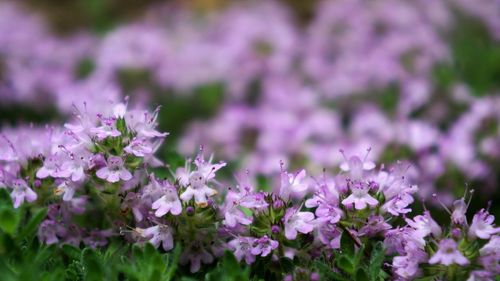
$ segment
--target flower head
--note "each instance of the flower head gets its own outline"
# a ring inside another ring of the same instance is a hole
[[[124,166],[123,161],[121,157],[114,156],[110,156],[107,161],[107,166],[103,167],[96,172],[97,177],[98,177],[112,183],[118,182],[120,179],[126,181],[132,179],[132,175]]]
[[[145,229],[140,231],[140,232],[144,238],[148,239],[151,244],[157,249],[161,244],[164,250],[167,251],[171,250],[174,246],[173,241],[172,230],[170,226],[166,225],[157,225]]]
[[[349,186],[352,192],[348,197],[341,201],[344,206],[349,206],[353,205],[358,210],[366,209],[367,205],[373,207],[378,204],[378,200],[373,197],[369,194],[370,187],[366,184],[359,182],[355,182]]]
[[[489,214],[488,210],[482,209],[474,215],[473,219],[468,232],[469,237],[473,238],[490,239],[491,236],[500,233],[500,227],[494,227],[494,216]]]
[[[437,263],[448,266],[452,264],[466,265],[470,263],[468,260],[457,248],[456,242],[452,239],[443,239],[439,244],[439,248],[437,252],[429,259],[429,264],[437,264]]]
[[[24,180],[20,179],[17,179],[13,180],[12,185],[13,189],[11,193],[11,197],[14,202],[14,208],[18,208],[24,201],[31,202],[35,201],[37,199],[37,195],[27,184]]]
[[[305,234],[309,233],[309,232],[313,231],[314,227],[313,222],[315,217],[313,213],[309,212],[301,212],[294,208],[287,209],[287,210],[283,219],[285,227],[285,237],[290,240],[296,239],[298,232]]]
[[[152,204],[152,209],[156,210],[155,214],[157,217],[161,217],[169,212],[173,215],[179,215],[182,211],[182,205],[177,193],[177,190],[172,185],[167,185],[164,191],[164,195],[157,200]]]
[[[245,261],[248,265],[252,264],[255,260],[255,256],[252,252],[254,242],[256,238],[250,237],[237,237],[229,242],[228,245],[229,247],[233,252],[237,260],[240,261],[244,259]]]
[[[263,257],[265,257],[270,254],[273,250],[277,248],[279,244],[277,241],[271,239],[266,235],[262,237],[254,240],[253,242],[253,246],[250,253],[256,256],[259,255]]]

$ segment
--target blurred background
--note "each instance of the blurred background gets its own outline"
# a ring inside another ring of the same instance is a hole
[[[61,124],[72,116],[73,106],[85,103],[88,111],[96,114],[111,103],[127,98],[131,107],[161,107],[159,122],[161,130],[171,132],[160,154],[167,161],[194,154],[200,145],[215,153],[216,158],[230,161],[229,178],[236,170],[247,169],[261,179],[279,172],[281,159],[290,170],[305,167],[314,174],[326,169],[335,169],[343,159],[339,149],[363,156],[370,147],[369,157],[381,164],[397,161],[408,162],[407,176],[420,186],[420,197],[432,204],[431,194],[437,193],[447,205],[456,197],[462,197],[466,185],[476,190],[473,210],[484,207],[490,199],[500,203],[500,0],[422,0],[240,1],[206,0],[175,1],[143,0],[1,0],[0,5],[0,127],[3,133],[51,124]],[[500,216],[500,206],[492,205],[492,212]]]

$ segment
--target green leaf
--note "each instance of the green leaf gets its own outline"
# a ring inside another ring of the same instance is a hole
[[[341,242],[341,249],[342,253],[350,258],[354,258],[355,252],[355,245],[353,239],[351,238],[349,233],[343,233],[341,239],[340,244]],[[349,230],[344,231],[345,232]]]
[[[354,272],[354,266],[351,261],[346,255],[342,255],[336,260],[336,264],[338,268],[348,274],[353,274]]]
[[[224,254],[222,266],[224,270],[228,275],[233,276],[238,275],[240,271],[240,266],[238,262],[234,256],[230,251],[226,251]]]
[[[282,257],[281,259],[280,257],[280,264],[283,271],[283,272],[288,273],[293,271],[295,267],[293,260],[290,259],[286,257]]]
[[[318,271],[321,277],[321,280],[325,280],[342,281],[350,281],[350,279],[346,278],[340,274],[334,271],[327,265],[323,262],[319,261],[315,263],[315,267]]]
[[[34,236],[34,234],[38,228],[38,227],[41,222],[46,216],[47,212],[47,208],[42,208],[35,211],[35,212],[31,217],[25,226],[20,229],[20,233],[16,237],[19,242],[25,238]]]
[[[85,280],[93,281],[94,280],[105,280],[104,275],[103,264],[96,252],[89,248],[83,249],[81,260],[84,267]]]
[[[368,274],[370,281],[375,281],[379,280],[378,276],[379,277],[382,271],[383,262],[385,257],[385,251],[384,246],[382,242],[377,242],[374,246],[371,253],[370,262],[368,266]]]
[[[61,249],[64,254],[71,259],[76,260],[78,260],[81,255],[81,250],[73,246],[67,244],[63,244],[65,245],[62,245]]]
[[[361,268],[360,268],[356,271],[355,280],[358,281],[369,281],[369,278],[366,272]]]
[[[180,256],[181,252],[181,246],[177,245],[174,250],[171,254],[167,256],[169,261],[167,266],[167,270],[165,274],[165,280],[173,280],[175,274],[177,270]]]
[[[13,236],[18,226],[18,224],[20,220],[20,212],[19,210],[15,210],[10,207],[6,206],[0,208],[0,229],[5,232]]]

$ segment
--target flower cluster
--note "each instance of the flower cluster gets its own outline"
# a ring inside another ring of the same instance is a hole
[[[390,167],[378,167],[369,158],[371,148],[362,156],[339,153],[344,159],[337,174],[326,170],[319,177],[308,176],[306,171],[288,172],[282,164],[279,176],[270,188],[255,183],[249,172],[238,175],[236,185],[228,184],[217,175],[227,164],[206,159],[203,147],[194,159],[187,159],[183,167],[164,166],[154,155],[167,134],[156,130],[157,111],[129,110],[126,103],[109,104],[109,110],[93,116],[83,108],[75,112],[75,119],[61,128],[7,130],[2,133],[0,187],[9,190],[15,209],[24,206],[48,206],[47,216],[39,226],[38,239],[47,244],[99,247],[105,246],[111,238],[124,243],[149,243],[163,251],[181,248],[180,263],[193,274],[211,265],[226,251],[232,252],[237,260],[253,268],[252,274],[268,279],[301,280],[318,280],[322,273],[315,262],[319,260],[338,276],[368,274],[367,252],[383,245],[380,276],[403,280],[424,277],[452,280],[489,280],[500,273],[499,228],[494,225],[494,217],[485,208],[476,213],[470,223],[465,215],[471,198],[456,199],[450,210],[444,205],[452,220],[449,227],[439,226],[428,211],[409,219],[418,187],[407,180],[408,166],[402,162]],[[158,173],[167,169],[172,176],[160,179]],[[26,132],[31,132],[31,138],[26,138]]]
[[[200,87],[222,83],[225,94],[224,103],[213,119],[192,124],[177,146],[184,155],[191,155],[200,144],[231,161],[241,160],[242,167],[267,175],[280,171],[275,161],[283,160],[292,167],[297,163],[317,172],[324,167],[334,168],[342,162],[338,149],[355,152],[373,144],[373,159],[385,159],[385,150],[397,150],[398,156],[414,163],[412,175],[421,181],[422,196],[428,197],[435,192],[436,183],[457,171],[469,180],[490,181],[500,158],[498,129],[500,102],[492,88],[479,93],[459,77],[440,85],[434,75],[439,66],[450,64],[453,60],[453,46],[447,40],[457,28],[461,33],[458,14],[475,19],[484,26],[491,40],[498,41],[500,28],[498,3],[494,0],[483,0],[480,5],[471,4],[466,0],[412,1],[392,0],[362,1],[320,1],[310,22],[304,27],[300,26],[287,8],[275,2],[240,3],[201,15],[177,6],[154,6],[139,20],[118,26],[101,37],[85,32],[62,38],[52,34],[42,18],[24,10],[9,0],[0,6],[0,56],[1,60],[0,89],[1,103],[34,101],[37,106],[50,99],[62,113],[71,112],[72,104],[90,100],[95,101],[91,114],[106,111],[105,104],[120,101],[120,87],[139,100],[145,101],[172,93],[180,94],[193,93]],[[127,87],[122,76],[130,72],[144,76],[137,85]],[[484,188],[488,192],[497,183],[487,182]],[[447,193],[454,183],[437,192]],[[391,106],[379,100],[396,100]]]
[[[49,244],[58,242],[72,244],[78,246],[83,241],[86,245],[99,246],[106,244],[106,239],[113,231],[95,229],[111,226],[96,225],[86,229],[76,225],[72,216],[90,212],[102,211],[102,205],[119,204],[118,194],[122,191],[134,187],[141,176],[136,170],[142,167],[154,167],[162,164],[154,155],[167,134],[156,131],[156,121],[157,111],[151,113],[141,110],[127,110],[127,105],[121,103],[108,106],[109,110],[94,116],[86,112],[86,104],[82,109],[75,108],[75,120],[61,128],[48,127],[44,129],[28,128],[5,130],[2,134],[2,145],[0,177],[0,187],[7,188],[11,193],[15,209],[25,202],[32,202],[43,206],[48,204],[48,216],[39,229],[39,238]]]

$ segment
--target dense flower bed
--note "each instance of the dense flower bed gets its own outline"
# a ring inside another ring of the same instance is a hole
[[[4,132],[2,139],[0,186],[9,192],[15,209],[29,204],[31,211],[46,208],[37,232],[39,241],[46,244],[72,245],[78,249],[82,244],[91,248],[105,247],[111,240],[139,244],[149,242],[156,248],[169,252],[176,247],[180,249],[179,263],[195,273],[212,265],[227,251],[250,267],[249,276],[267,279],[304,280],[319,280],[322,273],[334,280],[346,280],[352,275],[358,280],[388,278],[405,279],[423,276],[459,280],[489,280],[500,274],[499,227],[494,226],[494,217],[486,208],[477,212],[470,222],[466,216],[473,190],[453,202],[452,208],[442,207],[449,215],[449,226],[438,225],[428,210],[411,212],[419,186],[407,179],[408,165],[401,163],[390,166],[378,166],[369,160],[370,149],[363,156],[340,154],[345,158],[337,174],[325,170],[321,175],[309,176],[305,170],[294,172],[286,171],[282,162],[279,180],[267,187],[255,184],[248,172],[240,174],[233,184],[218,181],[218,174],[227,164],[206,159],[203,147],[193,159],[187,159],[184,166],[173,168],[153,156],[167,135],[156,130],[157,111],[128,110],[126,103],[110,104],[108,110],[95,116],[88,113],[85,106],[77,111],[74,120],[63,127],[53,127],[42,129],[26,128]],[[170,168],[170,176],[158,179],[153,167]]]
[[[179,3],[154,5],[141,16],[98,33],[84,29],[58,36],[44,17],[15,1],[0,2],[0,280],[415,280],[497,280],[500,275],[500,227],[495,227],[496,203],[500,178],[500,3],[496,0],[414,0],[337,0],[317,2],[312,15],[299,21],[288,5],[272,1],[236,2],[211,10],[189,9]]]

